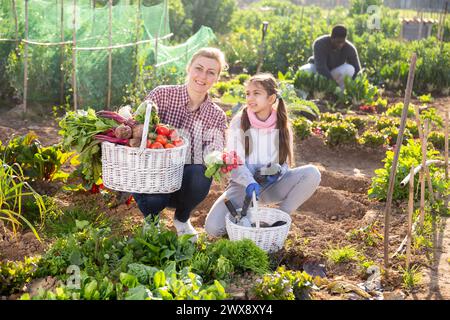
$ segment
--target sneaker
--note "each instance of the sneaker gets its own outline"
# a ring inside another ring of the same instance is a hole
[[[180,236],[186,234],[193,235],[195,235],[189,239],[193,242],[196,242],[198,239],[198,234],[194,227],[191,225],[190,220],[186,220],[188,221],[184,223],[179,221],[176,219],[174,219],[174,225],[177,231],[177,235]]]

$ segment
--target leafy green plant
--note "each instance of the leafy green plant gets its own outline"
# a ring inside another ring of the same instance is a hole
[[[358,142],[362,145],[372,148],[376,148],[381,146],[385,144],[386,142],[386,137],[381,133],[377,131],[370,130],[366,130],[361,136],[358,140]]]
[[[328,129],[325,134],[326,142],[328,145],[335,146],[341,144],[350,144],[356,142],[357,131],[355,127],[352,123],[344,122],[333,122]]]
[[[93,139],[94,136],[117,126],[117,123],[112,119],[108,119],[96,116],[95,110],[90,108],[86,111],[82,110],[68,112],[59,123],[61,129],[59,133],[62,137],[62,148],[66,151],[72,151],[73,148],[79,155],[79,166],[74,174],[80,175],[89,186],[88,190],[92,184],[99,184],[101,176],[101,170],[100,141]]]
[[[420,118],[423,122],[426,119],[428,119],[431,125],[433,125],[437,127],[442,128],[444,124],[443,122],[443,118],[438,114],[436,108],[429,108],[420,112]]]
[[[313,281],[313,279],[310,275],[303,271],[296,271],[286,270],[285,267],[278,267],[274,273],[264,275],[256,284],[253,289],[257,297],[264,300],[306,300],[310,299],[310,291],[317,288]]]
[[[41,220],[42,222],[43,215],[46,210],[45,205],[40,195],[32,189],[32,188],[26,181],[21,167],[17,164],[9,165],[5,163],[0,158],[0,220],[4,221],[11,227],[14,234],[16,233],[18,228],[24,223],[28,226],[38,239],[40,238],[32,224],[23,216],[22,205],[22,198],[29,196],[33,198],[38,208]]]
[[[37,257],[26,257],[21,261],[6,261],[0,262],[0,295],[9,295],[15,292],[22,290],[23,286],[30,281],[35,270],[40,257],[36,256]]]
[[[401,117],[404,106],[403,102],[399,102],[395,104],[387,109],[385,113],[386,116],[397,117]],[[414,118],[415,114],[415,112],[414,105],[410,104],[408,106],[407,117],[410,118]]]
[[[400,271],[402,272],[403,287],[408,290],[412,290],[416,288],[420,283],[422,281],[422,277],[420,273],[420,267],[419,265],[415,265],[409,268],[404,268],[400,267]]]
[[[422,154],[420,142],[413,140],[408,140],[405,146],[401,147],[394,187],[393,199],[396,200],[406,199],[408,196],[408,189],[400,187],[400,183],[409,173],[412,166],[417,167],[421,162]],[[394,155],[394,151],[387,150],[385,159],[383,159],[384,164],[384,168],[382,168],[375,170],[375,175],[372,179],[371,187],[368,191],[368,196],[375,199],[382,200],[386,199],[391,168]],[[433,149],[428,149],[427,154],[427,159],[438,159],[439,152]],[[433,185],[436,184],[433,177],[433,173],[438,169],[431,167],[430,172],[432,177]],[[415,176],[415,186],[418,182],[418,175]]]
[[[445,137],[443,133],[441,132],[435,131],[431,131],[428,136],[427,138],[429,142],[433,143],[432,144],[436,149],[443,150],[445,149]],[[450,142],[449,145],[450,147]]]
[[[307,138],[307,137],[311,136],[312,122],[309,120],[302,117],[296,118],[298,119],[293,120],[292,125],[294,133],[302,140]]]
[[[344,91],[338,93],[338,100],[345,105],[351,105],[357,107],[361,105],[368,104],[372,104],[376,101],[375,98],[378,93],[378,88],[370,83],[368,79],[366,74],[361,74],[363,75],[359,75],[354,79],[347,77],[344,79],[345,87]]]
[[[38,137],[32,130],[24,136],[13,137],[5,147],[0,146],[0,157],[4,159],[4,162],[10,165],[17,163],[21,166],[25,176],[33,180],[38,180],[51,181],[59,179],[64,180],[70,175],[62,171],[61,172],[61,167],[67,163],[74,154],[74,152],[63,152],[58,145],[47,147],[43,147],[38,140]]]
[[[352,246],[345,246],[343,247],[329,248],[324,254],[328,261],[328,263],[333,264],[338,264],[345,263],[357,260],[357,259],[359,255],[358,251]]]
[[[366,245],[372,247],[373,247],[379,244],[383,239],[383,235],[380,233],[379,229],[380,227],[377,221],[374,222],[364,227],[357,229],[351,231],[348,236],[350,240],[354,240],[361,241]]]
[[[355,116],[347,116],[346,118],[345,116],[345,121],[352,123],[356,128],[356,129],[360,130],[367,126],[367,120],[363,118]]]
[[[254,272],[258,274],[263,274],[269,270],[269,259],[267,253],[261,249],[252,241],[248,239],[237,241],[232,241],[225,239],[221,239],[211,244],[207,245],[205,249],[197,252],[193,257],[191,267],[193,271],[198,273],[204,278],[207,283],[215,279],[220,279],[227,280],[232,272],[242,273],[248,271]]]
[[[325,122],[333,122],[342,121],[344,118],[341,113],[331,113],[325,112],[320,115],[320,121]]]
[[[380,132],[384,137],[388,144],[388,145],[392,146],[396,144],[398,136],[398,128],[396,127],[389,127],[382,129]],[[402,145],[403,144],[404,144],[408,141],[414,137],[412,135],[407,128],[405,128],[403,135]]]
[[[418,97],[419,101],[422,103],[429,103],[433,101],[433,99],[431,93],[427,94],[425,94]]]

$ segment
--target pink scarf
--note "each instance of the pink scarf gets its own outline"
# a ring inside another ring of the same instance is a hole
[[[269,117],[264,121],[259,120],[254,112],[250,110],[247,107],[247,112],[250,123],[252,127],[260,129],[274,129],[276,128],[277,120],[277,111],[273,108],[272,111]]]

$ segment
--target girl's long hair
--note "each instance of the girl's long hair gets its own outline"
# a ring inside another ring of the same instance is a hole
[[[279,96],[278,87],[276,80],[270,73],[262,73],[253,76],[248,80],[247,85],[250,83],[258,83],[267,93],[269,97],[274,94],[278,96],[277,117],[277,123],[276,127],[279,131],[279,163],[283,164],[287,162],[291,167],[294,165],[293,146],[291,143],[292,131],[285,104],[282,98]],[[247,112],[247,106],[242,110],[241,127],[244,133],[250,129],[251,125]],[[245,140],[245,150],[246,156],[251,153],[249,141],[250,137],[248,134],[248,138],[244,136]]]

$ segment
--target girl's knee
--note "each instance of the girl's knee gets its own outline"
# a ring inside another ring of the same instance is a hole
[[[311,184],[309,185],[314,185],[315,187],[319,186],[319,185],[321,181],[321,173],[319,169],[316,166],[312,165],[307,165],[302,168],[306,177],[306,180]]]

